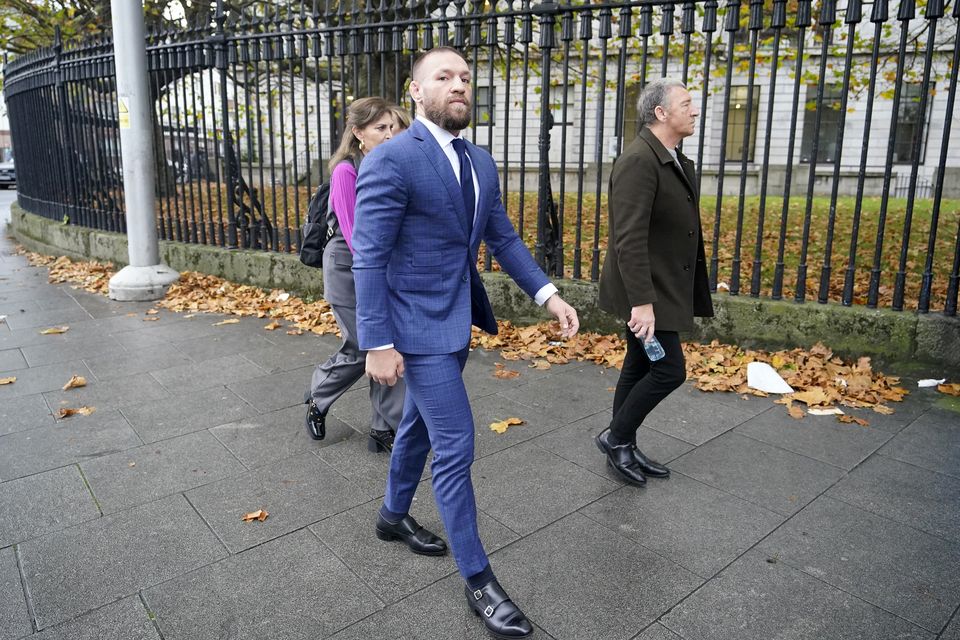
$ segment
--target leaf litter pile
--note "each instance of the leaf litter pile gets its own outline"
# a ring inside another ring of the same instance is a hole
[[[874,371],[868,357],[849,363],[834,355],[828,347],[818,344],[808,350],[796,349],[773,352],[748,350],[714,341],[709,344],[684,343],[688,377],[700,390],[733,392],[742,395],[767,396],[764,392],[748,387],[746,381],[747,364],[754,361],[769,363],[796,392],[779,397],[775,402],[784,405],[791,416],[800,419],[808,413],[819,414],[837,413],[837,420],[867,425],[865,420],[842,414],[836,407],[868,408],[880,414],[894,413],[887,403],[901,401],[909,392],[901,387],[899,379]],[[192,313],[214,313],[270,319],[263,329],[272,331],[282,327],[280,320],[286,321],[287,333],[297,335],[307,332],[321,335],[340,333],[329,305],[323,300],[308,302],[283,290],[269,290],[232,283],[217,277],[193,272],[185,272],[156,306],[172,311]],[[618,336],[583,332],[571,339],[561,339],[556,321],[519,328],[509,321],[498,321],[499,335],[491,336],[474,329],[470,347],[498,350],[505,361],[527,361],[530,368],[545,369],[572,361],[588,361],[607,367],[621,368],[624,356],[624,343]],[[52,257],[23,251],[33,265],[49,267],[52,283],[70,283],[91,292],[106,294],[114,268],[112,264],[93,261],[73,261],[66,257]],[[495,377],[510,379],[517,375],[501,366],[496,367]],[[960,391],[955,383],[939,386],[941,392],[953,395]]]

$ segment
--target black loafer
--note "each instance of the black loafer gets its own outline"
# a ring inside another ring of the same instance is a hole
[[[649,458],[645,455],[634,445],[632,448],[634,458],[643,474],[650,477],[661,478],[666,478],[670,476],[670,471],[667,467],[656,461]]]
[[[420,555],[435,556],[441,556],[447,554],[447,546],[444,540],[419,525],[414,518],[408,515],[396,523],[390,523],[378,514],[375,530],[378,538],[384,541],[391,541],[398,540],[406,544],[412,552]]]
[[[305,426],[309,437],[315,440],[324,440],[326,433],[325,420],[326,414],[321,412],[312,401],[309,404],[305,419]]]
[[[394,432],[389,430],[387,431],[373,430],[372,428],[369,434],[368,450],[374,452],[381,452],[383,451],[392,452],[395,436]]]
[[[465,585],[465,595],[468,605],[476,616],[480,617],[490,635],[500,640],[509,640],[529,638],[533,635],[533,627],[522,611],[516,606],[505,592],[496,579],[473,591]]]
[[[594,438],[597,446],[607,457],[607,462],[616,473],[627,482],[636,486],[645,486],[646,478],[634,455],[635,448],[632,443],[614,446],[609,443],[610,430],[606,429]]]

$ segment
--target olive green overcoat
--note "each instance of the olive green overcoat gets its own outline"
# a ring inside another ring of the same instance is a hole
[[[656,330],[685,331],[693,329],[695,316],[708,317],[713,315],[705,258],[694,163],[677,150],[682,172],[665,147],[648,128],[644,127],[615,162],[609,185],[609,234],[607,251],[600,279],[599,300],[601,308],[625,320],[629,319],[632,306],[653,303]]]

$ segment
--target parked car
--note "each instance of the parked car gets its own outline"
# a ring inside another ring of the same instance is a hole
[[[12,159],[5,162],[0,162],[0,188],[15,187],[16,185],[16,173],[14,163]]]

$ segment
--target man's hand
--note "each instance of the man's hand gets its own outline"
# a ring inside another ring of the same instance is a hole
[[[628,329],[639,339],[644,342],[648,341],[653,337],[655,329],[655,317],[652,303],[632,307],[630,318],[627,323]]]
[[[404,369],[403,358],[395,348],[368,351],[366,358],[366,376],[375,382],[386,385],[391,387],[395,385],[398,379],[403,377]]]
[[[545,306],[548,311],[560,322],[561,330],[561,335],[566,338],[573,337],[577,332],[579,328],[579,322],[576,310],[562,299],[556,292],[546,301]]]

